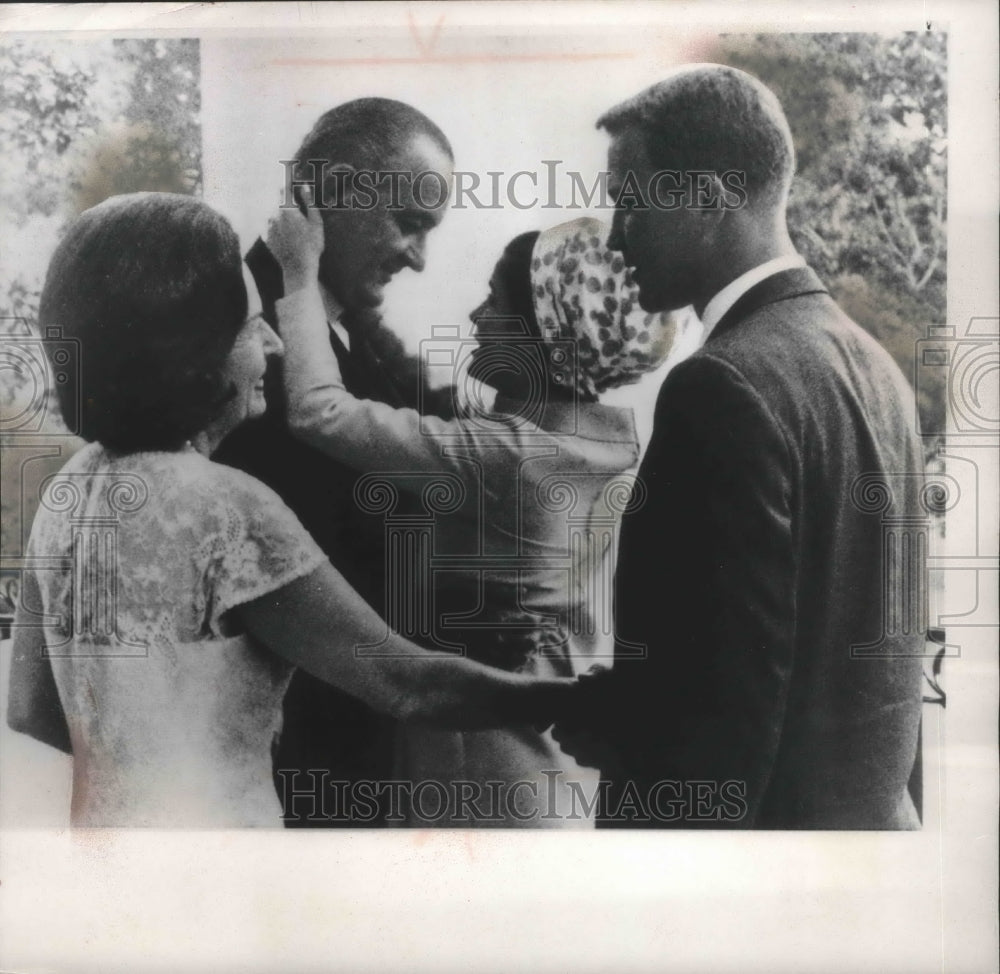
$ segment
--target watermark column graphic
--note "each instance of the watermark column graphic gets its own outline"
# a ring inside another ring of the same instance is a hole
[[[945,445],[940,456],[946,472],[959,486],[962,494],[947,516],[943,551],[930,555],[929,570],[945,593],[946,601],[933,624],[948,630],[948,642],[959,642],[962,628],[1000,626],[996,595],[1000,581],[997,557],[998,532],[995,488],[1000,457],[1000,318],[975,316],[963,324],[929,328],[927,338],[917,342],[914,382],[918,389],[936,373],[945,379],[945,415],[939,428],[921,430],[925,436],[943,437]]]
[[[933,515],[943,515],[957,506],[961,493],[958,483],[946,474],[892,473],[873,473],[860,476],[852,486],[851,499],[857,509],[865,514],[879,515],[882,529],[882,632],[878,639],[870,643],[851,645],[851,654],[856,657],[875,656],[914,655],[893,651],[894,642],[901,637],[922,636],[926,642],[930,637],[930,597],[928,571],[934,528]]]
[[[355,651],[358,656],[387,654],[379,651],[390,647],[390,634],[394,632],[408,639],[424,643],[433,643],[444,649],[462,649],[460,645],[442,641],[435,620],[433,570],[435,520],[438,515],[454,513],[467,497],[466,487],[457,475],[447,473],[421,474],[388,472],[384,474],[367,474],[356,482],[354,493],[355,502],[363,513],[383,516],[384,521],[385,565],[384,614],[387,625],[385,636],[377,643],[356,645]],[[419,498],[419,509],[403,501],[403,494]]]
[[[1000,406],[997,401],[1000,378],[1000,319],[975,317],[963,326],[930,326],[927,338],[916,342],[914,388],[944,388],[944,412],[920,431],[923,437],[943,442],[935,461],[937,467],[922,474],[895,473],[862,475],[852,487],[852,501],[860,511],[881,515],[883,571],[883,633],[874,643],[851,647],[856,656],[886,654],[894,636],[923,635],[928,643],[924,656],[936,657],[936,673],[942,659],[961,655],[961,628],[1000,626],[996,606],[998,575],[995,495],[983,485],[994,481],[1000,448]],[[942,604],[935,604],[934,592],[942,593]]]
[[[624,474],[608,479],[606,475],[574,472],[547,475],[536,487],[537,503],[542,510],[565,517],[566,543],[565,570],[567,574],[569,599],[567,608],[570,635],[588,638],[603,637],[611,641],[609,654],[595,653],[592,658],[646,658],[646,646],[615,637],[614,612],[614,589],[615,565],[621,516],[637,511],[646,501],[646,488],[637,476]]]
[[[5,321],[0,340],[0,374],[5,392],[0,427],[0,451],[5,492],[3,550],[0,554],[4,628],[14,628],[13,614],[21,608],[21,627],[46,628],[47,652],[53,656],[75,639],[95,655],[146,656],[146,644],[126,638],[120,631],[118,616],[118,531],[122,515],[139,510],[148,500],[147,484],[135,474],[91,475],[52,474],[40,480],[34,473],[39,466],[55,466],[67,458],[69,442],[79,431],[81,350],[78,340],[65,338],[59,328],[46,328],[42,335],[33,332],[25,320]],[[24,572],[55,573],[69,577],[69,619],[45,616],[40,607],[24,604]],[[40,509],[66,518],[69,541],[67,557],[27,557],[28,539],[35,514]],[[61,387],[60,410],[54,402],[55,387]]]
[[[45,471],[61,464],[67,457],[66,441],[78,432],[80,343],[63,337],[59,328],[49,328],[41,335],[24,318],[4,317],[0,319],[0,482],[2,486],[2,533],[0,543],[0,636],[7,636],[21,598],[26,548],[34,513],[39,504],[40,484]],[[67,409],[58,410],[53,402],[56,384],[71,394],[63,396]]]
[[[57,650],[73,641],[72,655],[81,656],[81,647],[86,647],[88,656],[147,656],[147,644],[120,633],[118,611],[118,530],[122,515],[139,511],[148,500],[148,487],[143,479],[132,473],[104,474],[55,474],[44,483],[41,495],[41,506],[58,515],[67,515],[71,534],[71,555],[63,570],[68,570],[72,579],[71,626],[61,619],[55,630],[65,633],[64,642],[48,641],[48,655],[61,655]],[[50,560],[46,567],[51,570],[55,567]]]

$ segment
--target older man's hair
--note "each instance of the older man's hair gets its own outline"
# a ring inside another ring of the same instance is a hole
[[[296,155],[298,161],[321,159],[331,163],[345,163],[358,167],[375,168],[385,166],[417,136],[428,136],[449,158],[454,159],[452,147],[441,129],[428,117],[410,105],[392,99],[369,97],[346,102],[324,113],[317,121]]]
[[[654,168],[687,171],[744,172],[749,201],[776,202],[785,199],[794,170],[795,160],[791,132],[778,99],[766,86],[750,74],[722,65],[707,64],[688,67],[601,115],[596,125],[615,137],[630,129],[639,132]]]

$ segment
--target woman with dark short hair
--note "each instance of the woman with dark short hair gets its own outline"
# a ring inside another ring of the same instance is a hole
[[[290,428],[306,443],[368,474],[373,495],[398,488],[420,491],[435,520],[425,562],[406,575],[390,565],[387,595],[415,620],[425,615],[424,644],[459,652],[514,672],[550,677],[576,675],[612,655],[611,584],[616,523],[633,490],[639,446],[632,410],[599,402],[605,391],[636,381],[665,362],[688,315],[646,314],[638,304],[636,287],[622,256],[606,247],[608,227],[588,218],[515,238],[507,245],[491,277],[489,297],[472,312],[477,344],[457,351],[455,378],[468,395],[465,409],[452,421],[353,397],[345,388],[327,337],[325,316],[315,280],[317,259],[324,243],[318,214],[288,209],[273,222],[269,245],[284,266],[286,296],[276,306],[286,349],[284,376]],[[401,726],[397,742],[398,778],[439,783],[438,796],[458,783],[480,798],[472,811],[458,803],[443,809],[434,798],[410,803],[406,823],[416,826],[593,827],[598,774],[565,755],[550,734],[524,723],[496,730],[445,731]],[[497,392],[491,403],[485,385]]]
[[[281,353],[281,342],[259,315],[249,317],[238,239],[225,219],[190,197],[149,193],[113,198],[86,212],[71,226],[52,259],[41,300],[40,326],[80,343],[80,387],[65,382],[60,397],[79,396],[81,434],[90,441],[45,487],[30,538],[14,641],[9,724],[73,754],[72,823],[76,826],[281,826],[281,809],[271,777],[271,748],[280,731],[281,699],[296,665],[402,719],[435,721],[445,726],[490,727],[551,716],[571,681],[537,679],[426,651],[385,632],[385,624],[344,581],[278,496],[253,478],[209,459],[226,433],[264,411],[263,378],[267,356]],[[379,659],[365,659],[355,647],[385,641]]]

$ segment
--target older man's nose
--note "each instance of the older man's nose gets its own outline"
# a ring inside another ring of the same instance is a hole
[[[413,239],[409,241],[405,250],[404,255],[405,265],[417,272],[423,272],[425,265],[425,239],[421,237],[418,239]]]

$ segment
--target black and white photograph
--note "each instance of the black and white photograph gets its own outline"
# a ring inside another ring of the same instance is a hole
[[[997,23],[984,3],[859,11],[851,5],[479,3],[0,5],[0,940],[0,969],[14,971],[143,970],[985,972],[996,967],[999,318],[997,299]]]

